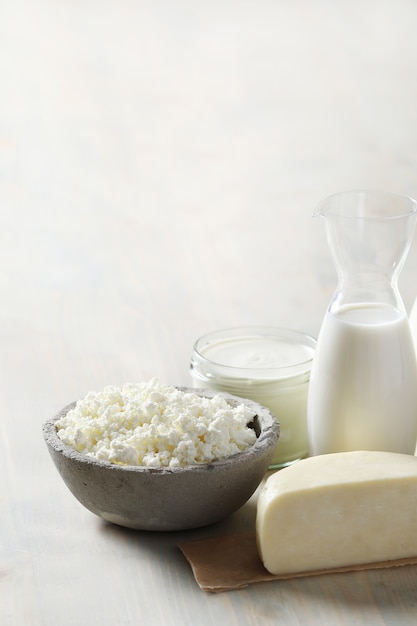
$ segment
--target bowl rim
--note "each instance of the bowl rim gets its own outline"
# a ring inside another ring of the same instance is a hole
[[[52,417],[47,419],[42,426],[43,437],[48,447],[68,458],[80,464],[87,465],[111,471],[121,471],[131,473],[160,475],[173,474],[181,474],[212,471],[218,468],[233,464],[243,462],[247,459],[253,459],[263,454],[268,450],[272,452],[279,439],[280,433],[280,425],[276,416],[266,407],[252,400],[236,396],[226,392],[179,386],[174,386],[178,390],[195,393],[202,397],[211,398],[215,396],[221,396],[233,406],[244,404],[254,412],[260,426],[260,431],[254,444],[245,450],[236,453],[225,458],[204,463],[198,463],[177,467],[164,466],[155,468],[141,465],[122,465],[99,459],[78,451],[64,443],[58,436],[55,423],[76,406],[76,401],[71,402]],[[263,420],[267,421],[262,428]]]

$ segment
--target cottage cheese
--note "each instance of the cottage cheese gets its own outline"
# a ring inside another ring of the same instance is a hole
[[[64,443],[80,452],[98,459],[121,465],[136,465],[156,468],[163,467],[182,467],[192,464],[200,464],[222,459],[246,449],[256,441],[256,433],[247,425],[255,415],[246,405],[230,406],[221,395],[209,399],[203,398],[192,392],[185,392],[173,387],[162,385],[156,378],[147,383],[127,384],[122,387],[109,386],[100,392],[89,392],[85,398],[77,402],[76,406],[56,423],[57,434]]]

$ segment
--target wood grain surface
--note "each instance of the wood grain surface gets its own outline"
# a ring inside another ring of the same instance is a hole
[[[67,490],[53,466],[40,432],[43,421],[93,388],[158,377],[166,384],[190,385],[189,362],[194,341],[204,333],[224,327],[249,324],[287,326],[316,335],[337,280],[321,223],[310,216],[315,205],[328,194],[350,188],[379,188],[417,196],[417,4],[409,0],[317,1],[102,0],[1,0],[0,11],[0,626],[219,625],[415,626],[417,615],[417,566],[258,584],[243,590],[214,595],[201,592],[177,544],[182,540],[253,529],[256,508],[250,502],[223,523],[193,532],[165,534],[135,532],[104,523],[82,507]],[[415,237],[400,280],[401,293],[409,310],[417,293],[417,241]]]

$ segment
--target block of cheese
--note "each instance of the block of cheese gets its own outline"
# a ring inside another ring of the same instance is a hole
[[[258,551],[265,568],[274,575],[291,574],[387,561],[417,556],[417,457],[395,453],[371,451],[356,451],[330,454],[308,458],[271,475],[260,490],[257,508],[256,530]]]

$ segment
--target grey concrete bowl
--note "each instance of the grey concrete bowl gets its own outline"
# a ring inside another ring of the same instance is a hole
[[[63,443],[57,436],[55,423],[76,405],[72,403],[55,416],[43,424],[43,436],[56,467],[64,482],[79,502],[92,512],[107,521],[130,528],[153,531],[172,531],[196,528],[216,522],[233,513],[249,499],[261,481],[271,460],[279,435],[279,424],[269,410],[252,401],[221,393],[232,406],[242,402],[251,407],[256,415],[251,425],[257,434],[257,440],[248,450],[234,455],[223,460],[200,465],[191,465],[184,468],[148,468],[140,466],[122,466],[94,459],[76,451]],[[204,397],[213,397],[214,392],[207,390],[188,389]]]

